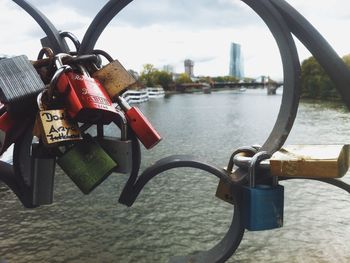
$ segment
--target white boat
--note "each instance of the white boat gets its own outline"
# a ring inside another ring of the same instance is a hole
[[[150,99],[157,98],[161,98],[165,96],[165,93],[163,88],[161,87],[147,87],[146,90],[147,88],[148,95]]]
[[[147,90],[148,89],[142,89],[138,90],[128,90],[122,94],[122,96],[127,102],[131,104],[140,103],[144,102],[149,100],[149,96]]]

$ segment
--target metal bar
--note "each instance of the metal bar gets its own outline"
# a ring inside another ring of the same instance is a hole
[[[11,0],[14,2],[27,12],[27,13],[33,17],[33,18],[39,25],[43,30],[47,36],[52,48],[55,53],[68,52],[66,48],[67,46],[64,41],[61,37],[59,33],[59,32],[49,20],[47,17],[31,4],[24,0]]]
[[[242,220],[242,210],[241,206],[242,202],[241,195],[237,195],[237,193],[233,188],[231,194],[235,198],[235,202],[232,221],[228,231],[222,240],[212,248],[210,250],[197,252],[191,255],[171,257],[168,263],[182,263],[186,262],[201,263],[221,263],[225,262],[229,259],[239,246],[244,234],[245,229]]]
[[[270,0],[273,5],[279,10],[284,17],[291,31],[309,50],[318,61],[333,81],[335,84],[341,96],[350,111],[350,70],[343,61],[325,39],[311,24],[310,22],[305,19],[302,15],[284,0]]]
[[[244,2],[254,10],[263,20],[269,28],[277,43],[280,53],[282,61],[284,77],[284,86],[282,100],[278,116],[272,131],[260,150],[261,151],[266,151],[271,155],[282,147],[287,138],[294,123],[296,116],[299,103],[300,93],[300,80],[301,70],[297,51],[294,40],[286,23],[283,17],[273,5],[267,0],[262,0],[258,1],[254,0],[241,0]]]
[[[223,169],[218,168],[205,162],[196,159],[195,157],[187,155],[174,155],[162,159],[158,161],[154,164],[146,169],[138,178],[136,182],[132,187],[132,195],[129,194],[128,198],[124,198],[123,192],[121,196],[122,203],[131,206],[134,202],[139,194],[147,183],[153,178],[159,174],[165,171],[176,168],[183,167],[190,167],[200,169],[208,172],[216,176],[220,179],[224,180],[228,184],[232,184],[233,182],[228,175],[228,173]]]
[[[109,23],[123,8],[129,4],[133,0],[110,0],[100,11],[95,17],[86,32],[82,41],[78,54],[84,54],[91,53],[94,48],[97,41],[100,36],[105,28]]]

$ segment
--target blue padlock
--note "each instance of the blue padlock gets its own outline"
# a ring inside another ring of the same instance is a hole
[[[277,176],[274,180],[273,185],[255,185],[255,173],[257,166],[261,160],[271,157],[265,152],[259,152],[252,158],[249,169],[249,186],[243,186],[243,204],[242,209],[243,221],[247,230],[252,231],[268,230],[278,228],[283,226],[284,195],[284,187],[278,184]]]

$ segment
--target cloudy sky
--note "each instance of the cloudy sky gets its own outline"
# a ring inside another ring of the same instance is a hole
[[[277,47],[270,33],[259,17],[243,3],[238,0],[135,0],[113,19],[100,38],[96,47],[107,51],[115,58],[119,59],[126,68],[140,71],[143,64],[150,63],[161,69],[165,65],[172,65],[177,73],[183,72],[183,62],[186,57],[195,61],[194,71],[195,75],[206,75],[215,76],[228,74],[230,42],[241,43],[244,58],[245,76],[256,77],[262,75],[269,75],[276,79],[282,77],[281,61]],[[340,56],[350,53],[350,0],[344,0],[287,0],[302,14],[323,34]],[[17,55],[25,54],[31,59],[35,59],[40,49],[40,38],[44,37],[44,33],[31,17],[10,0],[0,0],[0,8],[1,12],[0,21],[0,54]],[[59,30],[69,31],[73,33],[81,40],[92,19],[107,1],[103,0],[58,0],[54,1],[40,0],[27,0],[42,10]],[[311,55],[298,43],[299,54],[301,61]]]

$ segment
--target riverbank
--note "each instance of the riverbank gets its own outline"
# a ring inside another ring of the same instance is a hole
[[[317,99],[301,98],[300,102],[302,103],[309,104],[313,104],[322,105],[328,108],[342,110],[345,112],[349,112],[349,111],[346,106],[341,99],[337,100],[327,100]]]

